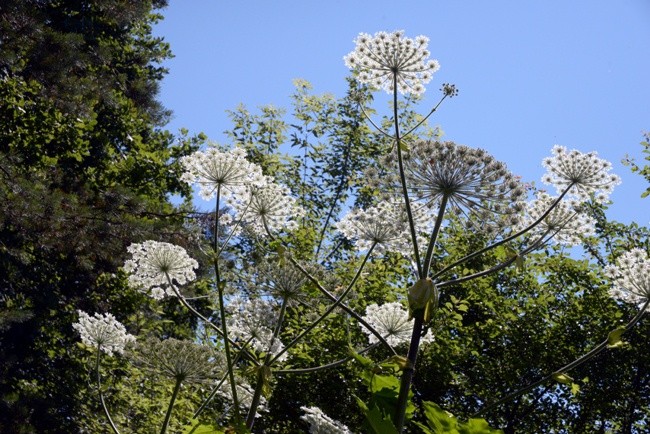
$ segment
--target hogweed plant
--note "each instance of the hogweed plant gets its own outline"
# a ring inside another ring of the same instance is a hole
[[[160,433],[168,429],[175,400],[184,382],[200,382],[212,390],[194,414],[195,420],[218,398],[228,403],[221,415],[214,416],[214,426],[230,426],[238,432],[249,432],[262,414],[276,376],[297,375],[357,362],[366,369],[363,379],[373,393],[369,403],[357,398],[370,432],[401,433],[416,410],[411,386],[421,346],[436,340],[432,322],[438,313],[441,293],[456,285],[488,276],[520,263],[525,255],[550,244],[576,245],[594,233],[594,220],[582,212],[584,201],[605,202],[620,179],[611,173],[611,165],[596,155],[554,146],[551,157],[544,160],[544,183],[558,190],[556,197],[542,190],[532,194],[529,187],[486,151],[442,140],[420,140],[415,132],[445,101],[459,93],[454,85],[442,84],[442,96],[432,110],[409,125],[402,122],[398,97],[420,97],[440,66],[436,60],[429,60],[428,37],[410,38],[400,31],[358,35],[355,50],[343,58],[359,84],[392,94],[392,127],[380,129],[368,114],[367,100],[358,100],[360,112],[390,143],[376,165],[367,171],[367,182],[375,191],[362,207],[352,207],[334,226],[339,244],[346,242],[358,252],[357,267],[346,281],[334,277],[337,264],[312,262],[308,253],[297,251],[309,214],[300,200],[238,146],[230,150],[213,146],[182,159],[184,181],[197,187],[203,199],[214,201],[214,218],[207,232],[209,247],[202,248],[211,269],[208,274],[214,310],[208,313],[194,306],[186,290],[194,283],[200,263],[179,246],[152,240],[132,244],[127,250],[132,256],[124,263],[129,285],[155,299],[172,298],[197,317],[203,330],[212,332],[211,347],[194,342],[142,340],[129,353],[135,364],[176,381]],[[650,262],[646,253],[636,248],[605,270],[613,282],[612,297],[641,306],[640,312],[625,326],[612,331],[603,343],[575,361],[485,407],[480,414],[548,380],[565,381],[567,373],[605,349],[620,345],[620,335],[640,321],[650,299]],[[369,339],[363,349],[350,344],[348,356],[322,366],[300,366],[297,350],[311,334],[328,332],[325,323],[337,314]],[[384,284],[397,288],[393,298],[381,304],[367,302],[365,312],[356,310],[351,293],[368,278],[368,263],[385,255],[396,255],[411,266],[408,289],[399,290],[392,281]],[[84,343],[98,350],[96,367],[100,401],[113,431],[119,432],[102,397],[99,353],[120,353],[135,339],[109,314],[93,318],[82,312],[76,325]],[[464,230],[479,233],[489,242],[462,257],[451,257],[439,235],[457,222]],[[348,433],[350,428],[324,414],[318,407],[300,407],[312,433]],[[431,402],[423,402],[418,410],[430,423],[413,422],[425,432],[432,432],[439,420],[450,417]],[[509,253],[497,263],[478,271],[469,271],[468,263],[503,245]],[[266,254],[247,262],[232,256],[236,244],[242,252],[258,249]],[[467,432],[497,432],[478,418],[464,425]],[[391,357],[379,364],[361,354],[383,347]],[[383,390],[372,386],[382,377]],[[315,258],[324,243],[319,240]]]

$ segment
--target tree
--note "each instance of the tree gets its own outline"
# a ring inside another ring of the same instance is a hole
[[[152,8],[164,6],[165,2],[73,2],[9,1],[0,6],[0,96],[0,154],[0,199],[4,204],[0,213],[0,341],[0,431],[43,432],[77,431],[89,423],[80,409],[86,404],[78,398],[88,393],[88,384],[82,376],[84,356],[76,352],[74,332],[70,327],[77,309],[120,311],[120,317],[129,319],[144,329],[153,327],[171,335],[188,336],[195,321],[167,309],[177,323],[152,326],[151,320],[163,313],[135,291],[129,290],[118,271],[125,248],[134,240],[158,235],[185,244],[191,243],[183,224],[183,210],[174,210],[167,198],[171,194],[189,195],[187,187],[179,181],[178,159],[197,147],[201,138],[176,140],[169,132],[158,129],[166,114],[156,100],[157,84],[166,70],[156,64],[170,55],[163,40],[151,36],[151,24],[160,17],[152,13]]]

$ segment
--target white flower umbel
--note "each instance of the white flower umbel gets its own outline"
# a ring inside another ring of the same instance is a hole
[[[277,337],[273,340],[273,331],[278,314],[273,306],[268,302],[260,298],[247,300],[239,297],[235,297],[229,301],[226,308],[229,314],[228,319],[228,331],[230,335],[241,342],[249,342],[249,344],[254,350],[275,355],[284,349],[284,345]],[[288,357],[286,352],[279,357],[278,361],[284,361]]]
[[[336,224],[337,229],[349,240],[354,240],[358,251],[368,251],[372,245],[376,245],[375,252],[380,254],[389,251],[403,254],[407,256],[412,255],[413,250],[409,228],[404,206],[395,201],[383,201],[364,210],[360,209],[355,209],[349,212],[341,221]],[[420,212],[414,212],[417,228],[422,229],[426,226],[427,218]]]
[[[165,295],[174,296],[175,292],[169,285],[169,280],[178,285],[182,285],[195,279],[194,269],[198,268],[198,262],[191,258],[183,248],[169,243],[148,240],[142,243],[133,243],[127,249],[132,255],[132,259],[126,261],[123,269],[130,274],[128,281],[131,286],[148,294],[155,299],[162,299]]]
[[[89,346],[95,347],[111,356],[115,352],[122,354],[127,344],[135,342],[135,337],[127,333],[125,328],[111,313],[103,314],[95,313],[94,318],[84,312],[78,309],[79,321],[73,324],[73,328],[80,334],[83,343]]]
[[[444,197],[447,201],[447,208],[458,214],[473,215],[472,223],[487,231],[514,226],[520,219],[524,206],[523,200],[527,192],[519,179],[510,173],[504,164],[496,160],[484,150],[455,144],[451,142],[425,141],[421,140],[409,145],[409,151],[405,153],[404,159],[406,182],[416,200],[422,202],[436,214]]]
[[[404,31],[395,31],[391,33],[378,32],[373,36],[361,32],[354,41],[356,45],[355,50],[344,57],[345,64],[350,68],[358,71],[358,80],[378,89],[383,89],[389,93],[394,93],[394,78],[397,77],[397,86],[400,93],[419,95],[425,91],[424,85],[430,81],[433,75],[439,68],[438,60],[427,60],[430,54],[427,48],[429,40],[426,36],[419,36],[414,39],[404,37]]]
[[[575,150],[568,151],[564,146],[555,145],[552,150],[553,157],[543,159],[543,165],[548,171],[541,180],[546,184],[554,185],[559,193],[563,191],[569,186],[573,187],[570,193],[582,201],[588,200],[592,194],[598,202],[605,202],[616,185],[620,184],[621,180],[617,175],[609,173],[611,169],[611,162],[598,158],[596,152],[585,153]]]
[[[381,305],[373,304],[366,306],[366,315],[362,317],[365,321],[384,337],[387,343],[392,346],[410,342],[413,328],[413,319],[409,319],[408,311],[400,302],[392,302]],[[371,344],[378,343],[378,338],[369,330],[362,326],[363,332],[367,334]],[[431,342],[431,335],[428,334],[422,338],[422,342]]]
[[[301,418],[310,424],[309,434],[351,434],[352,432],[342,423],[331,418],[324,414],[320,408],[316,407],[308,407],[304,406],[300,408],[306,413]]]
[[[244,225],[258,235],[266,235],[268,231],[272,233],[283,230],[291,230],[297,228],[298,222],[304,211],[296,204],[296,200],[290,196],[288,189],[273,182],[271,178],[266,177],[264,184],[250,187],[248,201],[231,201],[230,205],[234,208],[238,218],[241,218]]]
[[[558,244],[571,245],[577,245],[581,243],[583,238],[595,234],[595,220],[583,213],[576,211],[576,207],[580,204],[575,201],[561,201],[542,221],[529,232],[529,234],[543,237]],[[536,199],[527,205],[527,216],[520,224],[518,228],[523,229],[539,219],[552,205],[556,201],[557,197],[553,197],[543,192],[537,194]]]
[[[610,265],[605,268],[606,275],[613,281],[615,287],[610,290],[610,295],[620,300],[642,306],[650,297],[650,259],[645,251],[641,249],[635,248],[625,253],[617,260],[616,265]]]
[[[225,152],[213,147],[203,151],[198,151],[191,155],[182,158],[181,162],[185,171],[182,176],[182,180],[191,184],[197,183],[200,187],[200,194],[203,199],[208,200],[216,196],[217,188],[221,187],[221,191],[224,197],[246,195],[246,188],[253,185],[261,185],[265,183],[261,168],[257,165],[246,160],[246,152],[240,148],[235,148]]]

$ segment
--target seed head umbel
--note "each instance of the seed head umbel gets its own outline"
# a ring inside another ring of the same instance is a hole
[[[181,179],[191,184],[197,184],[200,188],[200,194],[203,199],[209,200],[215,196],[219,187],[224,197],[245,195],[247,187],[255,185],[263,185],[264,181],[261,168],[255,164],[248,161],[244,150],[240,148],[235,148],[228,151],[222,151],[214,146],[204,151],[198,151],[191,155],[182,158],[181,163],[185,169]]]
[[[421,140],[409,145],[409,151],[404,154],[404,161],[406,181],[414,199],[429,209],[432,215],[436,214],[444,198],[447,202],[446,210],[461,216],[465,215],[467,224],[488,232],[513,227],[520,219],[525,203],[526,190],[520,180],[509,171],[504,163],[498,161],[484,150],[456,144],[452,142],[426,141]],[[397,189],[400,182],[396,179],[392,179],[393,189]]]

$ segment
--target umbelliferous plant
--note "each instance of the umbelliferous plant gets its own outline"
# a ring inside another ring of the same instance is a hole
[[[375,131],[364,130],[381,144],[366,174],[363,199],[340,207],[341,184],[335,184],[335,201],[325,214],[309,198],[320,198],[317,185],[308,185],[305,172],[319,167],[288,155],[285,169],[268,155],[252,152],[249,143],[229,149],[213,145],[180,160],[185,171],[181,179],[198,188],[202,197],[215,203],[200,251],[204,253],[201,263],[210,265],[208,284],[212,310],[195,308],[191,288],[199,263],[178,246],[152,240],[130,245],[124,269],[132,286],[158,300],[171,298],[198,318],[206,357],[196,343],[181,344],[168,340],[146,346],[134,360],[155,370],[155,364],[170,365],[175,384],[161,433],[166,433],[177,393],[191,375],[177,367],[217,364],[221,367],[203,378],[211,386],[187,431],[205,424],[205,409],[215,410],[211,425],[249,432],[263,415],[277,379],[355,364],[361,388],[355,397],[368,432],[402,433],[409,425],[424,432],[442,432],[442,426],[466,432],[497,432],[482,419],[456,420],[435,403],[418,399],[411,388],[422,347],[434,343],[444,315],[469,309],[466,302],[453,296],[455,287],[503,273],[512,266],[524,271],[523,258],[552,244],[574,246],[595,233],[595,220],[585,213],[585,203],[604,204],[620,179],[611,172],[611,165],[596,155],[556,146],[543,164],[548,173],[541,180],[557,190],[557,196],[534,190],[483,149],[418,136],[418,131],[445,100],[458,94],[454,85],[442,84],[440,101],[423,117],[407,110],[399,95],[418,99],[439,68],[438,61],[429,59],[428,37],[409,38],[398,31],[358,35],[355,50],[343,58],[356,79],[358,109]],[[621,336],[642,318],[648,303],[648,259],[645,251],[634,250],[606,269],[615,286],[611,293],[615,298],[640,305],[640,312],[624,326],[613,329],[602,344],[575,360],[486,405],[491,409],[547,381],[572,384],[568,372],[582,365],[607,348],[621,346]],[[310,424],[310,432],[350,432],[350,428],[308,403],[301,403],[302,420]],[[367,86],[392,94],[392,112],[383,123],[372,121]],[[316,334],[338,340],[344,348],[339,354],[327,345],[323,349],[334,357],[313,357]],[[479,239],[468,253],[450,244],[452,231],[475,233]],[[379,300],[363,299],[364,287],[383,275]],[[347,212],[335,224],[337,206]],[[303,176],[291,175],[291,168],[303,168]],[[100,350],[108,345],[100,339],[92,342]],[[113,432],[119,432],[104,404]]]

